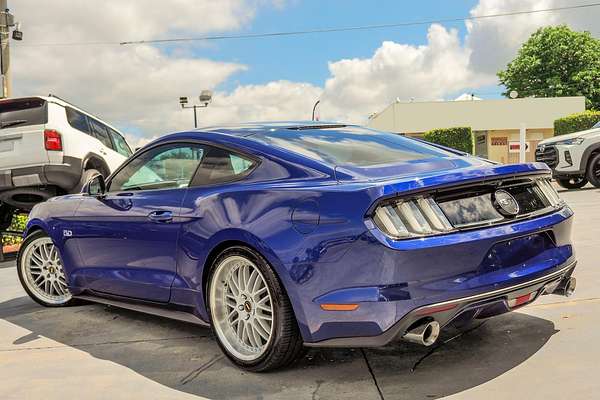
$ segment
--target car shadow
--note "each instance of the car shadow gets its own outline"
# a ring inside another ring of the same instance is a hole
[[[590,185],[585,186],[585,187],[577,189],[572,189],[558,188],[557,191],[558,193],[569,192],[588,191],[598,190],[599,189],[594,186]]]
[[[556,330],[551,321],[519,313],[506,314],[489,320],[466,331],[447,330],[438,343],[443,343],[434,349],[402,342],[377,349],[313,349],[295,365],[284,370],[265,374],[248,373],[235,368],[222,354],[208,329],[180,322],[101,305],[88,305],[65,308],[44,308],[34,303],[26,296],[0,303],[0,317],[31,332],[13,341],[15,346],[35,348],[37,339],[42,336],[89,353],[93,357],[117,363],[161,384],[180,391],[215,399],[298,398],[317,399],[338,398],[432,399],[454,394],[486,382],[521,364],[543,347]]]

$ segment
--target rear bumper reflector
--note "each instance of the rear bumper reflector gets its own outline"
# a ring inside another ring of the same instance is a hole
[[[508,305],[510,308],[514,308],[522,305],[527,303],[535,297],[535,292],[533,292],[518,297],[513,299],[508,300]]]

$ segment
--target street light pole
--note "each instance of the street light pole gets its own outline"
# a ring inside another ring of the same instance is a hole
[[[312,114],[312,121],[315,121],[315,114],[317,106],[320,104],[320,100],[317,100],[314,105],[313,107]]]
[[[204,108],[208,107],[208,105],[212,100],[212,92],[207,90],[203,90],[200,95],[199,98],[201,104],[199,106],[198,104],[188,105],[188,97],[180,97],[179,100],[182,109],[186,109],[193,108],[194,114],[194,126],[197,130],[198,126],[197,113],[197,108]]]

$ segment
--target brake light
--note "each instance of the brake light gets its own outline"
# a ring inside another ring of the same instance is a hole
[[[378,228],[391,237],[397,239],[421,237],[436,234],[451,232],[454,228],[436,202],[430,197],[419,198],[406,200],[397,200],[377,208],[373,219]]]
[[[48,129],[44,131],[44,139],[45,149],[49,151],[62,151],[62,145],[61,134],[55,130],[50,130]]]

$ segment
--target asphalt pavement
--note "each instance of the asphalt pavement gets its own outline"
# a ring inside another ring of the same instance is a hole
[[[600,190],[588,187],[582,190],[560,193],[575,210],[574,239],[579,262],[576,272],[578,287],[574,297],[545,296],[539,301],[520,310],[476,324],[465,332],[449,331],[444,333],[441,344],[433,349],[407,343],[399,343],[379,349],[311,350],[303,360],[286,370],[264,374],[243,373],[223,357],[208,329],[166,319],[101,305],[88,305],[66,308],[43,308],[29,299],[19,285],[13,261],[0,263],[0,399],[195,399],[204,397],[214,399],[434,399],[447,397],[457,399],[592,399],[600,394],[600,348],[598,344],[600,319]]]

